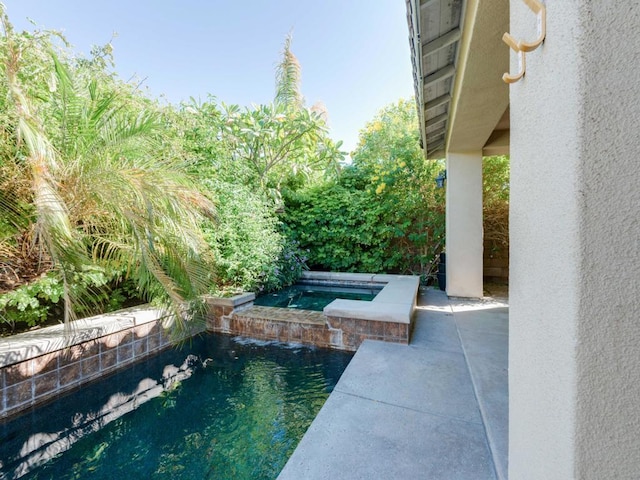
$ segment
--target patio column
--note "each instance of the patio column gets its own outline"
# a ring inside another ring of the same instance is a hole
[[[640,84],[637,73],[640,44],[640,14],[630,3],[583,0],[547,2],[547,36],[542,46],[526,55],[526,75],[510,87],[511,111],[510,283],[509,354],[509,478],[514,480],[617,479],[638,479],[640,452],[640,173]],[[535,37],[535,21],[525,2],[512,0],[510,32],[516,39]],[[517,60],[513,54],[511,71],[517,71]]]
[[[483,236],[482,213],[482,152],[464,153],[448,153],[447,155],[446,229],[446,284],[446,291],[448,296],[481,298],[483,294]]]

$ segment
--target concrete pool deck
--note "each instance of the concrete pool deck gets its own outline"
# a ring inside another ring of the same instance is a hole
[[[428,289],[420,292],[413,333],[409,346],[368,340],[363,343],[280,475],[278,480],[317,479],[483,479],[507,480],[508,418],[508,306],[506,302],[485,299],[477,301],[447,298],[443,292]]]

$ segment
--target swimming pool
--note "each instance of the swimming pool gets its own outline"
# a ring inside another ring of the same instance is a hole
[[[379,293],[380,289],[370,288],[355,288],[347,287],[343,288],[335,286],[327,287],[322,286],[300,285],[294,285],[284,289],[271,293],[258,296],[254,301],[254,305],[320,311],[334,300],[339,298],[342,299],[370,301]]]
[[[0,425],[0,478],[55,479],[171,478],[180,479],[272,479],[276,477],[333,388],[352,356],[348,353],[303,347],[299,345],[252,341],[243,338],[210,334],[194,339],[181,347],[168,350],[36,409]]]

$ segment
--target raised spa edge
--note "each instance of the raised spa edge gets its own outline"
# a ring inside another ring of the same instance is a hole
[[[275,341],[299,343],[334,349],[355,351],[365,339],[408,344],[411,331],[413,313],[415,309],[420,278],[415,276],[325,272],[305,272],[299,283],[305,285],[350,287],[382,289],[372,301],[336,299],[320,312],[253,305],[253,295],[243,294],[229,299],[207,298],[208,312],[207,327],[211,331]]]

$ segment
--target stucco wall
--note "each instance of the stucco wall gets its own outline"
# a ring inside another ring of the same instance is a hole
[[[482,213],[482,155],[480,151],[476,153],[447,153],[446,227],[447,275],[446,291],[449,296],[481,298],[483,294],[483,236]]]
[[[640,83],[635,70],[640,63],[640,15],[637,2],[547,1],[547,39],[542,47],[527,55],[527,71],[523,80],[511,86],[510,339],[510,442],[509,475],[510,479],[637,478],[640,443],[640,306],[638,298],[640,283],[640,169],[637,162],[640,157]],[[511,33],[517,38],[535,38],[535,16],[519,0],[511,2]],[[512,71],[517,70],[517,61],[512,55]]]

